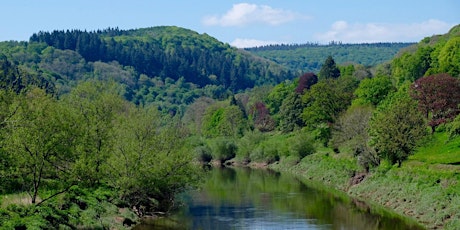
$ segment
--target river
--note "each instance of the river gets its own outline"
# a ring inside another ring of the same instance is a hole
[[[139,225],[135,227],[136,230],[157,229],[209,229],[217,230],[236,229],[291,229],[346,230],[350,229],[357,230],[392,230],[405,229],[413,230],[424,229],[419,226],[382,209],[372,209],[364,203],[354,201],[350,198],[344,198],[322,190],[314,189],[303,183],[292,175],[279,173],[267,170],[258,170],[246,168],[218,168],[210,171],[206,180],[199,190],[187,192],[179,197],[183,204],[176,214],[169,218],[164,218],[152,225]]]

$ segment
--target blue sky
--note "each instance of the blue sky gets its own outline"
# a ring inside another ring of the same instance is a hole
[[[200,33],[206,33],[222,41],[238,47],[246,47],[277,43],[305,43],[310,42],[327,43],[331,41],[340,41],[344,43],[379,42],[417,42],[427,36],[446,33],[451,27],[460,23],[460,0],[388,0],[384,1],[368,0],[282,0],[251,1],[211,0],[190,1],[166,0],[42,0],[2,0],[0,18],[0,41],[13,40],[27,40],[34,32],[68,29],[94,30],[115,27],[122,29],[131,29],[165,25],[174,25],[194,30]]]

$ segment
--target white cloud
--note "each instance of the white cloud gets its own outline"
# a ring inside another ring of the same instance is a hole
[[[233,46],[239,48],[246,48],[262,46],[273,44],[279,44],[280,42],[273,41],[269,41],[253,39],[246,39],[238,38],[231,42],[232,47]]]
[[[266,5],[260,5],[245,3],[241,3],[237,4],[234,4],[232,8],[222,15],[206,16],[202,21],[204,25],[211,26],[242,26],[253,23],[261,23],[271,25],[279,25],[300,18],[307,18],[297,13],[291,11],[280,9],[276,9]]]
[[[337,21],[331,25],[330,31],[316,34],[315,38],[322,42],[326,43],[332,41],[340,41],[346,43],[385,42],[405,42],[412,41],[417,42],[427,36],[447,33],[450,28],[454,26],[454,25],[435,19],[431,19],[420,23],[404,24],[369,23],[365,24],[361,23],[350,24],[345,21]]]

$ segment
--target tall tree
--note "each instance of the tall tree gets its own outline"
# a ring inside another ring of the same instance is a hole
[[[74,89],[65,99],[69,106],[77,117],[75,122],[79,124],[81,128],[80,132],[81,134],[77,148],[78,160],[76,164],[75,174],[82,180],[92,185],[96,185],[102,177],[102,168],[113,149],[114,135],[113,122],[117,114],[121,112],[125,103],[121,96],[116,91],[116,85],[106,82],[89,81],[81,84]]]
[[[369,147],[369,136],[368,132],[369,126],[369,121],[372,115],[374,109],[370,106],[351,106],[346,112],[341,115],[334,125],[331,140],[333,147],[338,150],[341,148],[349,148],[357,158],[359,164],[367,170],[372,166],[376,166],[380,164],[380,159],[373,148]]]
[[[279,128],[281,131],[286,133],[294,130],[294,129],[303,127],[304,123],[301,116],[304,106],[302,102],[301,95],[294,92],[291,92],[282,102],[279,113]]]
[[[335,79],[339,77],[340,75],[340,71],[335,62],[332,56],[328,56],[321,68],[319,74],[319,76],[320,80],[327,79]]]
[[[438,71],[442,73],[449,73],[451,76],[458,77],[460,76],[460,37],[456,37],[449,40],[440,51],[438,59],[439,64],[439,68]]]
[[[51,190],[60,191],[65,191],[76,182],[72,176],[73,167],[76,159],[74,150],[77,137],[76,124],[71,113],[67,110],[53,98],[49,96],[42,90],[36,88],[31,90],[23,97],[19,97],[19,107],[11,120],[7,123],[10,130],[7,135],[4,148],[14,161],[16,170],[10,176],[13,178],[20,178],[19,182],[24,189],[30,194],[32,204],[42,202],[59,193],[53,194],[49,197],[39,197],[39,193],[45,185]],[[48,179],[52,179],[58,183],[55,184],[47,184]]]
[[[118,117],[115,123],[115,139],[113,151],[110,155],[105,166],[108,183],[120,192],[121,199],[134,209],[138,216],[153,215],[156,211],[169,212],[173,205],[173,199],[178,193],[195,184],[198,179],[198,172],[193,164],[191,151],[185,151],[186,133],[183,127],[175,121],[168,120],[166,126],[162,125],[163,120],[159,112],[153,108],[141,108],[130,105],[123,114]]]
[[[310,73],[306,73],[300,76],[299,79],[295,92],[299,94],[303,94],[305,90],[308,90],[312,86],[318,82],[318,78],[314,73],[308,72]]]
[[[275,127],[275,123],[274,119],[270,116],[268,108],[266,107],[264,103],[260,102],[256,102],[252,107],[250,111],[251,116],[254,123],[254,128],[255,128],[262,132],[272,131]]]
[[[460,104],[460,80],[452,77],[448,74],[437,74],[421,78],[414,82],[411,87],[411,94],[414,99],[418,101],[419,110],[424,114],[426,119],[428,119],[428,125],[432,128],[432,132],[434,132],[436,127],[456,117],[460,112],[458,105]]]
[[[401,166],[402,161],[406,160],[418,145],[420,141],[426,134],[426,130],[425,121],[422,115],[418,110],[416,101],[409,96],[408,86],[402,86],[401,89],[390,98],[385,100],[377,109],[370,122],[370,128],[371,144],[377,152],[379,156],[393,164],[398,163],[398,166]]]
[[[302,118],[306,125],[312,128],[321,123],[326,123],[331,124],[338,118],[339,114],[349,106],[353,97],[352,93],[356,86],[356,81],[348,81],[352,78],[345,78],[343,79],[329,79],[321,81],[311,87],[311,88],[306,94],[302,96],[303,103],[305,104],[305,108],[302,113]]]

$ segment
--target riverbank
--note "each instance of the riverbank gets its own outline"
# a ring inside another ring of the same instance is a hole
[[[383,164],[370,172],[356,184],[351,183],[351,179],[359,171],[354,159],[343,154],[319,152],[305,157],[299,163],[288,159],[283,159],[267,167],[277,171],[293,173],[304,180],[320,183],[328,187],[344,192],[352,197],[364,200],[393,210],[397,213],[413,219],[430,229],[460,229],[460,166],[455,165],[429,164],[413,160],[406,161],[400,168]]]

